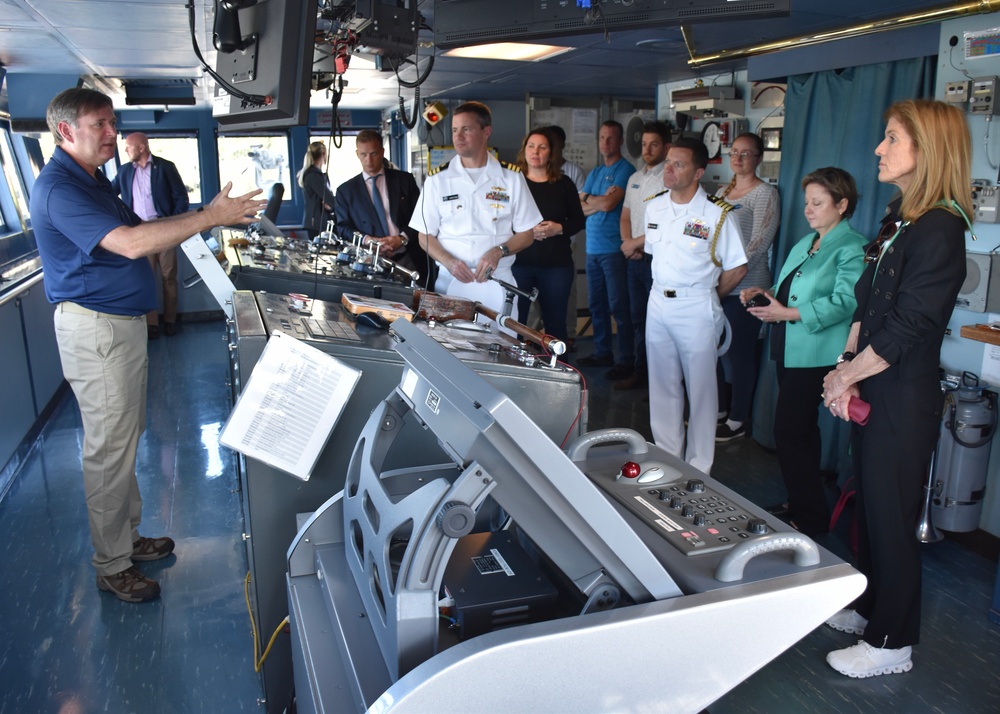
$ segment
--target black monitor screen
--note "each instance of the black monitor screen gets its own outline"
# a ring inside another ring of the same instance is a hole
[[[221,78],[241,92],[270,98],[270,103],[256,106],[230,94],[223,88],[218,88],[213,108],[213,117],[228,130],[284,128],[306,124],[308,117],[310,82],[317,11],[317,0],[263,0],[252,6],[237,11],[240,31],[244,42],[254,37],[245,50],[218,51],[216,69]],[[220,2],[216,2],[216,13],[224,12]]]

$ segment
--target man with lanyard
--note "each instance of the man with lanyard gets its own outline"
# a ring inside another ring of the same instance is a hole
[[[515,254],[533,242],[533,228],[543,220],[530,193],[525,179],[516,166],[498,160],[488,152],[488,142],[492,131],[490,109],[480,102],[466,102],[455,109],[452,121],[452,137],[457,157],[428,174],[409,225],[420,233],[420,244],[441,268],[435,286],[436,292],[473,299],[498,312],[503,311],[504,291],[497,283],[487,282],[491,276],[511,284],[516,284],[511,269]]]
[[[652,255],[653,286],[650,294],[646,326],[650,388],[650,424],[655,443],[708,475],[714,460],[717,396],[716,364],[718,342],[725,324],[720,299],[735,287],[746,273],[746,258],[737,222],[729,217],[729,205],[708,195],[699,183],[709,160],[706,147],[699,139],[680,138],[670,146],[664,166],[663,182],[668,191],[646,203],[644,250]],[[689,408],[686,449],[684,422],[685,386]]]
[[[117,122],[109,96],[81,87],[60,92],[49,105],[46,120],[57,144],[53,156],[38,175],[30,197],[30,215],[45,275],[46,298],[55,305],[54,323],[63,372],[77,399],[83,424],[82,471],[98,587],[127,602],[144,602],[160,596],[159,583],[144,576],[133,562],[163,559],[173,551],[174,541],[167,537],[150,538],[138,535],[142,504],[135,472],[137,443],[146,425],[147,337],[144,316],[158,302],[148,256],[176,246],[189,237],[217,225],[250,224],[266,202],[254,199],[260,189],[238,197],[229,197],[230,183],[207,205],[197,211],[144,222],[118,198],[100,168],[116,155]]]
[[[623,126],[615,121],[605,121],[599,131],[599,151],[603,161],[590,172],[580,197],[586,221],[586,268],[588,292],[588,303],[594,331],[594,352],[578,361],[579,365],[586,367],[610,366],[605,378],[617,380],[633,375],[635,357],[634,348],[635,340],[630,311],[626,263],[621,247],[620,217],[628,180],[635,168],[622,156]],[[612,313],[617,324],[619,351],[617,364],[613,356],[611,322]]]
[[[147,221],[160,217],[184,214],[190,209],[187,189],[174,163],[151,154],[146,134],[134,131],[125,139],[125,150],[131,162],[123,165],[112,183],[116,192],[120,194],[124,203],[134,210],[142,220]],[[176,248],[171,247],[161,253],[148,256],[154,273],[159,265],[163,287],[164,332],[168,336],[176,335],[177,296],[177,259]],[[159,338],[158,313],[154,308],[147,316],[147,329],[150,340]]]
[[[623,204],[620,225],[622,239],[621,250],[627,261],[627,276],[632,322],[635,333],[635,348],[636,354],[635,371],[633,375],[614,383],[614,389],[629,389],[646,386],[648,382],[648,372],[645,339],[645,325],[648,299],[652,285],[651,256],[643,251],[645,203],[664,191],[663,178],[663,163],[670,145],[670,129],[663,121],[653,121],[644,123],[642,135],[642,158],[645,166],[630,176]]]

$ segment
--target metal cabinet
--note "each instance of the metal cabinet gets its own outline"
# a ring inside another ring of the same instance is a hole
[[[0,368],[4,373],[3,392],[4,409],[0,411],[0,494],[6,487],[6,480],[15,469],[20,457],[29,446],[35,430],[40,427],[41,419],[63,383],[63,379],[53,324],[53,306],[46,301],[43,286],[41,271],[0,295],[0,334],[6,336],[0,342]]]
[[[343,488],[346,470],[357,440],[372,411],[399,382],[404,363],[385,332],[353,326],[339,304],[311,301],[307,314],[293,307],[288,296],[238,291],[234,294],[233,369],[238,371],[238,385],[246,383],[269,335],[277,329],[303,340],[362,371],[362,377],[318,461],[310,479],[306,483],[252,459],[242,460],[241,482],[252,587],[251,592],[258,630],[265,641],[289,611],[285,587],[286,553],[297,531],[296,514],[315,511]],[[557,444],[581,434],[587,429],[581,377],[573,370],[527,366],[507,349],[517,345],[499,334],[477,338],[458,333],[450,340],[459,358],[514,401]],[[291,646],[287,637],[279,637],[262,669],[268,712],[281,712],[287,704],[292,688]],[[442,462],[443,456],[434,442],[418,434],[398,450],[406,457],[399,467]],[[351,338],[319,338],[312,334],[308,320],[337,323]],[[449,342],[447,329],[420,324],[441,342]],[[485,341],[500,345],[501,349],[487,350]],[[484,344],[470,349],[472,338]]]

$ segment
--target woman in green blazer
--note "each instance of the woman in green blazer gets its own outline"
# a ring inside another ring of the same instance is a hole
[[[779,391],[775,415],[774,433],[779,464],[788,494],[787,520],[795,527],[810,536],[828,532],[829,509],[820,472],[821,446],[818,413],[825,375],[834,367],[845,343],[856,304],[853,289],[864,267],[864,249],[867,239],[848,225],[858,200],[855,181],[849,173],[833,166],[812,171],[801,183],[805,193],[805,215],[813,231],[793,247],[780,271],[776,285],[768,291],[753,287],[741,291],[740,298],[754,316],[771,324],[771,356],[776,362]],[[754,306],[767,299],[770,304]]]

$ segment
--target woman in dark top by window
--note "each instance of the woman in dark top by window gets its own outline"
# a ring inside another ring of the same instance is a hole
[[[298,175],[298,182],[303,191],[305,208],[303,220],[303,224],[310,238],[313,238],[326,228],[334,202],[334,197],[323,169],[327,156],[326,146],[321,142],[312,142],[308,147],[303,162],[303,168]]]
[[[534,228],[534,242],[518,254],[512,270],[519,288],[528,292],[538,287],[538,300],[545,331],[560,340],[567,341],[566,316],[569,294],[575,274],[570,237],[584,228],[585,220],[576,186],[561,170],[562,156],[557,143],[547,129],[535,129],[525,137],[516,162],[526,177],[529,189],[544,220]],[[519,298],[518,312],[523,316],[528,315],[529,301],[525,298]]]

